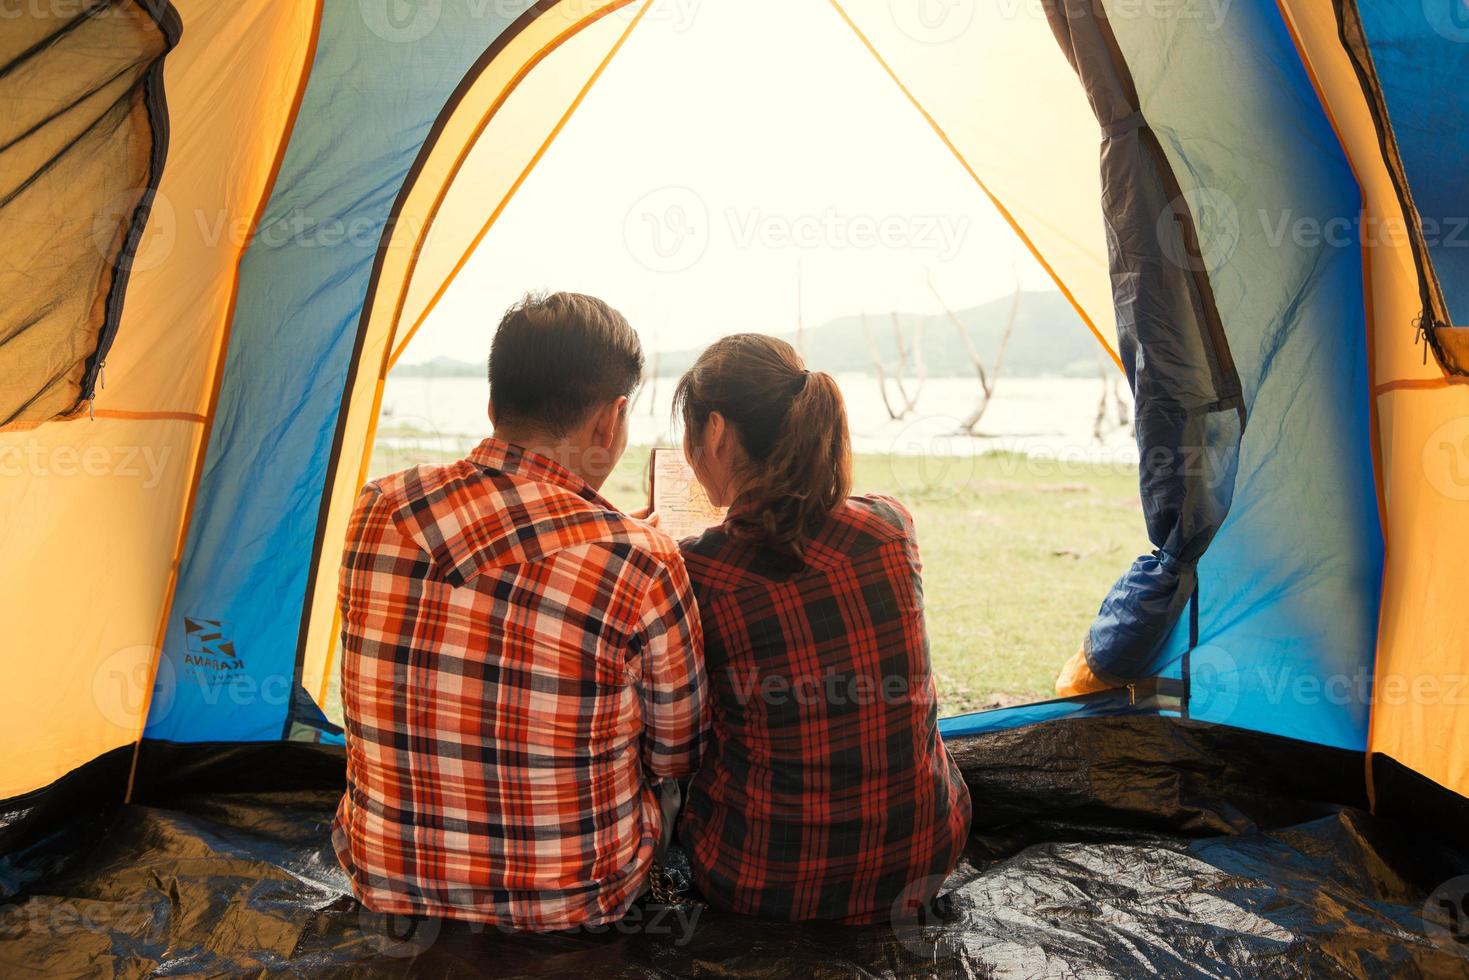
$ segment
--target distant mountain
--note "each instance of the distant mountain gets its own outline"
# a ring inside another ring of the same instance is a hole
[[[1032,291],[1023,293],[1003,366],[1003,375],[1030,377],[1058,376],[1091,377],[1097,375],[1099,345],[1066,298],[1057,291]],[[874,373],[873,347],[891,372],[898,366],[898,344],[891,312],[868,314],[865,329],[861,315],[840,317],[804,331],[804,357],[809,367],[831,373]],[[946,314],[900,314],[896,316],[911,344],[921,328],[923,358],[929,377],[973,376],[972,360],[957,330]],[[976,307],[954,311],[988,370],[991,366],[1014,299],[1007,296]],[[677,376],[689,367],[702,348],[660,353],[656,370],[660,376]],[[795,344],[794,331],[779,336]]]
[[[394,370],[395,374],[402,377],[477,377],[482,378],[486,376],[487,366],[484,362],[472,363],[445,357],[437,357],[425,362],[402,365]]]
[[[1003,366],[1004,376],[1039,377],[1051,376],[1096,377],[1100,347],[1066,298],[1053,290],[1024,292]],[[862,315],[843,316],[804,331],[805,360],[811,368],[834,373],[874,373],[873,347],[890,372],[897,369],[898,345],[891,312],[868,314],[865,330]],[[921,332],[923,360],[929,377],[973,377],[972,360],[954,325],[945,314],[897,314],[909,344]],[[1012,296],[955,312],[989,371],[1010,311]],[[440,357],[422,363],[401,365],[394,372],[403,377],[484,377],[485,364]],[[676,376],[687,370],[703,347],[661,352],[657,357],[658,376]],[[794,344],[794,331],[779,335]],[[915,371],[911,359],[907,374]]]

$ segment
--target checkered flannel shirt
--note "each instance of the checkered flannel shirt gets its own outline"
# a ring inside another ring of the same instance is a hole
[[[971,816],[968,790],[939,736],[923,609],[920,562],[909,513],[891,497],[852,497],[825,522],[796,561],[733,539],[721,527],[681,543],[703,622],[711,702],[712,744],[690,788],[678,834],[690,851],[696,880],[712,903],[736,912],[784,920],[825,919],[854,923],[889,921],[898,905],[929,900],[962,852]]]
[[[348,785],[332,830],[337,854],[363,904],[379,912],[479,920],[514,928],[544,931],[612,922],[623,915],[646,879],[663,823],[654,782],[691,773],[696,767],[705,719],[700,627],[684,565],[671,538],[621,514],[573,474],[553,461],[492,438],[452,465],[411,469],[365,487],[352,514],[340,580]]]

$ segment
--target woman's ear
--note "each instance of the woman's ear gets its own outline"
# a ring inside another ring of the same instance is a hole
[[[714,461],[722,465],[728,464],[729,427],[722,413],[712,410],[708,415],[704,429],[701,450],[711,455]]]

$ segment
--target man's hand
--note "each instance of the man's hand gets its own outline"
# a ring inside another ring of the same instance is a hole
[[[653,511],[651,505],[636,511],[628,512],[628,516],[640,521],[650,526],[655,528],[659,526],[660,518],[656,511]]]

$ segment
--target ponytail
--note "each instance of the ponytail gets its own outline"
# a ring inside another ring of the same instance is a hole
[[[695,445],[711,412],[719,411],[734,429],[748,460],[741,495],[727,522],[732,535],[788,553],[801,555],[806,539],[851,492],[851,450],[844,401],[835,380],[828,373],[807,371],[793,348],[783,341],[754,333],[725,337],[706,350],[678,383],[674,403]]]

